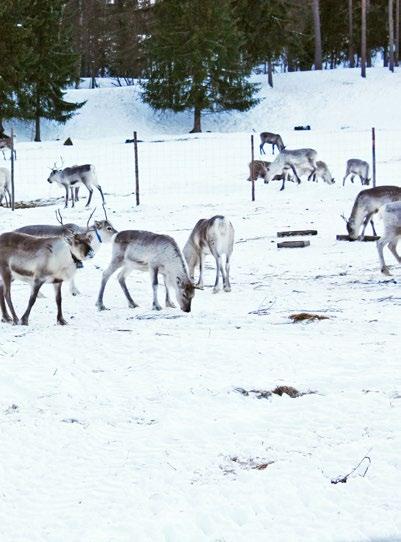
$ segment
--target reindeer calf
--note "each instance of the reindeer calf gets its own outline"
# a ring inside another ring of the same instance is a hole
[[[209,219],[202,219],[197,222],[190,235],[183,249],[183,253],[188,265],[190,275],[192,279],[195,268],[199,264],[200,272],[197,286],[203,290],[203,271],[204,257],[211,253],[215,259],[216,263],[216,278],[213,291],[216,294],[219,290],[219,277],[221,272],[224,291],[229,292],[231,288],[229,275],[230,269],[230,259],[233,251],[234,237],[234,229],[230,221],[225,216],[216,215]],[[222,258],[224,254],[226,259],[224,271]]]

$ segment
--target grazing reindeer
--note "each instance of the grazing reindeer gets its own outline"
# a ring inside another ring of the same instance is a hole
[[[393,186],[389,186],[381,186],[363,190],[357,195],[349,218],[346,222],[350,240],[354,240],[358,239],[361,226],[364,225],[359,239],[364,238],[366,228],[369,222],[371,223],[373,234],[376,235],[372,216],[378,212],[380,208],[387,203],[393,202],[401,200],[401,187]]]
[[[398,240],[401,238],[401,201],[395,201],[384,205],[380,210],[383,220],[384,230],[383,234],[377,242],[377,247],[381,268],[381,272],[386,275],[391,275],[390,271],[385,263],[383,255],[383,249],[386,244],[396,259],[398,263],[401,263],[401,258],[396,250]]]
[[[117,269],[122,268],[118,276],[119,283],[127,299],[130,308],[137,307],[128,290],[125,280],[129,273],[134,269],[150,272],[153,291],[153,309],[162,310],[157,298],[158,276],[159,272],[163,275],[166,289],[166,307],[174,307],[169,295],[169,288],[174,288],[181,310],[185,312],[191,312],[191,302],[194,295],[194,286],[188,274],[188,270],[183,256],[176,242],[171,236],[161,235],[146,231],[134,230],[120,231],[114,238],[113,243],[112,259],[109,266],[103,273],[100,289],[96,305],[100,311],[106,309],[103,303],[103,297],[106,284],[110,277]]]
[[[247,181],[256,181],[259,177],[263,179],[267,185],[268,181],[265,180],[268,174],[268,169],[271,163],[272,162],[263,161],[259,160],[255,160],[249,163],[249,167],[250,175]],[[280,174],[275,176],[272,180],[283,180],[284,176],[284,171]]]
[[[231,288],[229,276],[230,266],[230,259],[233,251],[234,237],[234,229],[230,221],[225,216],[216,215],[209,219],[201,219],[197,222],[190,235],[182,251],[187,262],[191,279],[193,279],[194,271],[195,267],[199,264],[200,272],[197,288],[203,289],[203,271],[204,257],[211,253],[215,259],[216,263],[216,278],[213,291],[216,294],[219,290],[219,278],[221,272],[224,291],[230,292]],[[226,258],[225,271],[223,267],[222,257],[225,253]]]
[[[12,321],[17,325],[19,321],[11,299],[11,283],[14,278],[25,280],[29,278],[32,282],[32,289],[27,308],[21,319],[21,325],[28,325],[29,316],[40,289],[44,283],[53,283],[55,288],[57,309],[57,323],[63,325],[67,324],[62,313],[62,301],[61,290],[62,282],[72,278],[77,268],[82,266],[81,260],[92,258],[94,254],[90,244],[91,238],[86,234],[74,234],[66,236],[62,239],[58,237],[41,238],[17,232],[9,232],[0,235],[0,307],[2,314],[2,321],[8,322]],[[6,301],[11,313],[11,318],[7,312]]]
[[[90,219],[94,212],[90,215],[88,222],[87,227],[81,227],[72,223],[63,224],[62,221],[60,226],[52,225],[31,225],[18,228],[15,232],[23,233],[39,237],[57,237],[62,238],[76,233],[81,234],[87,233],[91,239],[91,245],[95,253],[99,248],[101,243],[109,243],[117,232],[108,219],[105,208],[104,207],[105,220],[95,220],[93,224],[89,226]],[[70,291],[73,296],[81,294],[75,284],[74,275],[70,282]]]
[[[272,146],[272,152],[274,156],[274,149],[276,145],[279,151],[280,152],[285,149],[285,146],[282,139],[280,135],[268,132],[261,132],[260,135],[261,142],[260,145],[260,154],[266,154],[263,147],[264,147],[265,143],[271,144]]]
[[[312,180],[316,183],[320,177],[326,184],[334,184],[335,180],[332,175],[326,163],[322,161],[316,161],[316,169],[313,173]],[[296,173],[300,176],[312,173],[312,167],[308,164],[305,165],[299,166],[296,167]],[[310,174],[307,179],[310,180]]]
[[[267,169],[269,174],[265,178],[265,183],[273,179],[275,176],[287,171],[287,175],[284,177],[282,186],[280,190],[283,190],[285,185],[285,181],[289,171],[292,170],[299,185],[301,181],[297,171],[297,169],[310,171],[308,179],[312,178],[317,170],[317,165],[316,161],[317,153],[314,149],[297,149],[295,150],[285,150],[281,151],[274,161],[270,165]]]
[[[55,182],[63,186],[64,186],[66,194],[65,199],[65,207],[68,207],[69,191],[70,189],[71,193],[72,208],[75,204],[75,200],[78,201],[78,187],[82,184],[89,190],[89,197],[86,206],[89,206],[93,195],[93,185],[99,190],[102,198],[103,204],[105,203],[102,189],[98,182],[94,166],[90,164],[86,164],[63,168],[62,170],[53,168],[48,179],[49,184]],[[74,195],[74,187],[75,189],[75,198]]]
[[[5,200],[5,206],[11,206],[11,196],[10,192],[11,178],[10,171],[4,167],[0,167],[0,204],[2,206],[3,196]],[[7,201],[7,195],[8,197],[8,204]]]
[[[369,185],[370,181],[369,174],[369,166],[368,162],[358,159],[349,159],[347,162],[345,175],[343,179],[343,186],[345,185],[345,181],[349,175],[351,175],[350,179],[353,184],[355,175],[359,175],[362,185]]]
[[[0,150],[2,151],[4,159],[6,159],[5,153],[4,150],[5,148],[9,148],[12,153],[14,153],[15,160],[17,157],[16,151],[13,145],[12,138],[4,133],[0,135]]]

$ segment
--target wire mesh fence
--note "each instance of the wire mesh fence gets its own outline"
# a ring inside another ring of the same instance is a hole
[[[16,202],[39,199],[62,202],[65,195],[63,187],[47,182],[51,169],[81,164],[93,164],[96,169],[98,180],[106,196],[130,196],[135,205],[136,183],[136,166],[139,177],[141,201],[147,203],[168,201],[172,198],[177,201],[222,201],[234,192],[240,193],[245,200],[251,200],[251,183],[247,182],[251,157],[251,133],[207,133],[198,135],[167,137],[161,139],[143,138],[138,134],[138,159],[136,164],[134,145],[117,139],[76,140],[72,146],[66,146],[60,141],[41,143],[22,143],[17,146],[18,158],[14,163],[15,196]],[[333,131],[286,131],[281,134],[287,149],[312,148],[317,151],[318,159],[326,162],[338,186],[343,184],[347,159],[358,158],[370,163],[370,178],[372,174],[372,130],[353,130],[345,129]],[[401,130],[376,130],[376,174],[377,184],[401,184],[399,173],[399,163],[401,159]],[[265,145],[266,155],[259,155],[259,134],[254,134],[255,158],[271,161],[275,158],[269,145]],[[256,202],[261,193],[262,182],[256,185]],[[266,190],[279,190],[279,184],[270,183]],[[10,163],[8,159],[2,163],[8,168]],[[81,188],[80,196],[85,196],[85,188]],[[97,193],[92,201],[96,202]]]

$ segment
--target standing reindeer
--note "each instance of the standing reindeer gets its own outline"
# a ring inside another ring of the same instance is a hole
[[[261,132],[260,135],[261,142],[260,145],[260,154],[266,154],[263,147],[267,143],[272,145],[272,152],[274,156],[274,149],[276,145],[279,151],[280,152],[285,149],[285,146],[282,139],[280,135],[268,132]]]
[[[4,159],[6,159],[5,153],[4,150],[5,148],[9,148],[12,153],[14,153],[15,160],[17,157],[16,151],[13,146],[13,142],[11,137],[3,133],[3,134],[0,135],[0,150],[2,151]]]
[[[362,231],[360,235],[360,239],[364,238],[366,228],[369,222],[371,223],[373,234],[376,235],[372,216],[378,212],[380,208],[387,203],[393,202],[401,200],[401,187],[393,186],[389,185],[370,188],[360,191],[355,200],[349,219],[346,221],[348,234],[351,240],[358,239],[361,226],[363,225]]]
[[[139,230],[128,230],[119,232],[114,238],[111,263],[103,273],[101,284],[96,305],[100,311],[106,309],[103,303],[104,290],[110,277],[117,269],[122,268],[118,276],[119,283],[131,309],[137,307],[128,290],[125,279],[133,269],[150,272],[153,291],[153,309],[162,310],[157,298],[158,277],[159,273],[163,275],[166,289],[166,307],[174,307],[169,294],[169,288],[174,289],[181,309],[185,312],[191,312],[191,302],[194,295],[194,286],[188,274],[188,270],[183,256],[176,242],[172,237]]]
[[[256,181],[259,177],[265,180],[268,174],[268,169],[271,163],[271,162],[259,160],[255,160],[249,163],[249,168],[250,174],[247,180],[250,181]],[[272,180],[284,180],[284,173],[276,175]],[[265,181],[267,185],[268,182]]]
[[[2,206],[3,196],[5,200],[5,205],[7,208],[7,205],[11,207],[11,196],[10,191],[11,179],[11,175],[8,169],[4,167],[0,167],[0,204]],[[8,197],[8,204],[7,201],[7,195]]]
[[[304,171],[310,171],[308,178],[308,180],[314,177],[318,167],[316,162],[317,152],[312,149],[307,148],[305,149],[285,150],[281,151],[274,161],[270,165],[267,169],[269,174],[265,178],[264,182],[267,183],[277,175],[281,174],[284,170],[292,170],[298,183],[302,182],[298,174],[297,170]],[[285,182],[286,179],[284,177],[282,186],[280,190],[284,190]]]
[[[89,222],[94,212],[90,216],[86,228],[72,223],[63,224],[59,217],[60,226],[52,225],[29,225],[14,230],[19,233],[23,233],[39,237],[56,237],[63,238],[69,235],[87,233],[91,240],[91,245],[95,254],[99,248],[101,243],[109,243],[117,232],[108,219],[105,208],[104,207],[105,220],[95,220],[90,227]],[[74,275],[70,282],[70,291],[73,296],[81,294],[75,284]]]
[[[401,201],[395,201],[384,205],[380,210],[383,220],[384,230],[383,234],[377,242],[377,247],[381,268],[381,272],[386,275],[391,275],[389,269],[385,263],[383,253],[384,246],[387,245],[399,264],[401,263],[401,259],[396,249],[398,241],[401,237]]]
[[[219,277],[221,272],[224,291],[230,292],[231,288],[229,276],[230,268],[230,259],[233,251],[234,237],[234,229],[230,221],[225,216],[216,215],[209,219],[201,219],[197,222],[190,235],[183,249],[183,253],[188,265],[190,275],[193,280],[195,266],[199,265],[200,273],[197,287],[203,290],[203,271],[204,257],[211,253],[215,259],[216,263],[216,278],[213,291],[216,294],[219,290]],[[225,267],[224,271],[222,258],[224,254],[226,258]]]
[[[17,232],[9,232],[0,235],[0,307],[2,314],[2,321],[19,323],[11,298],[11,283],[14,278],[25,280],[29,278],[32,283],[32,289],[27,308],[21,319],[21,325],[28,325],[29,316],[40,289],[44,283],[53,283],[55,288],[57,309],[57,323],[63,325],[67,324],[62,313],[62,303],[61,288],[63,281],[71,279],[75,273],[77,268],[82,266],[82,260],[94,257],[94,252],[90,244],[91,238],[86,234],[77,234],[65,235],[63,239],[56,237],[41,238]],[[6,301],[11,313],[11,318],[7,312]]]
[[[75,200],[78,201],[78,190],[80,185],[82,184],[89,190],[89,197],[86,206],[89,206],[93,195],[93,185],[97,188],[101,194],[103,206],[105,202],[102,189],[98,182],[94,165],[87,164],[63,168],[62,170],[53,168],[48,179],[49,184],[55,182],[65,187],[66,196],[65,197],[65,207],[68,207],[69,191],[70,189],[71,193],[72,208],[75,204]],[[75,189],[75,198],[74,195],[74,187]]]
[[[369,174],[369,166],[368,162],[358,159],[349,159],[347,162],[345,175],[343,179],[343,187],[345,184],[345,182],[348,176],[351,175],[350,179],[353,184],[355,175],[359,175],[362,185],[369,185],[370,181]]]

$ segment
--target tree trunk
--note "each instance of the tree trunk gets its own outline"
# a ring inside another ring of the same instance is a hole
[[[4,134],[5,129],[4,131],[3,119],[1,118],[0,118],[0,135]]]
[[[201,127],[201,109],[195,106],[194,113],[194,124],[193,129],[189,132],[192,133],[197,133],[202,132]]]
[[[366,0],[361,0],[361,76],[366,79]]]
[[[38,94],[36,97],[35,122],[35,136],[34,141],[36,142],[40,142],[41,140],[40,125],[40,98]]]
[[[388,67],[388,50],[387,45],[386,43],[383,47],[383,67]]]
[[[394,59],[394,63],[397,67],[398,65],[400,54],[400,0],[395,0],[395,44]]]
[[[268,63],[268,83],[271,88],[273,88],[273,68],[271,60],[269,58],[267,65]]]
[[[389,36],[389,67],[390,71],[394,72],[394,29],[393,6],[393,0],[388,0],[388,14]]]
[[[319,2],[320,0],[312,0],[312,4],[314,27],[315,54],[314,59],[315,70],[322,70],[322,56],[321,33],[320,17]]]
[[[356,67],[355,66],[354,52],[353,35],[353,0],[348,0],[348,38],[349,42],[348,47],[348,56],[349,66],[352,68]]]

